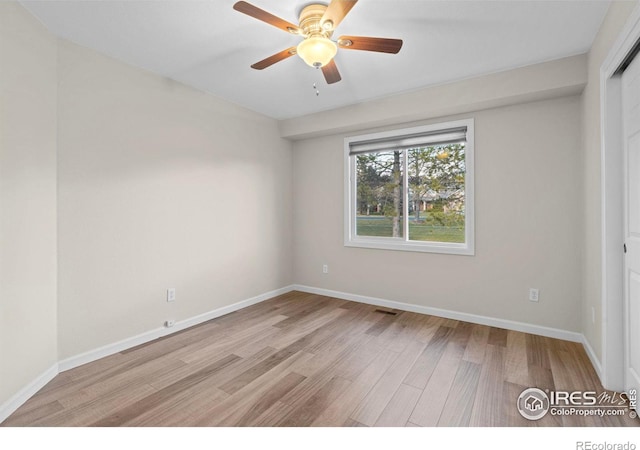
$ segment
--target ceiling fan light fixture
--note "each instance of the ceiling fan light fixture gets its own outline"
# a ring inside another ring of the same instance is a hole
[[[334,31],[340,24],[358,0],[330,0],[328,4],[324,3],[311,3],[303,7],[299,14],[299,23],[296,25],[278,17],[245,1],[241,0],[233,4],[233,9],[289,33],[296,34],[304,39],[298,45],[281,51],[251,65],[253,69],[262,70],[297,53],[311,67],[322,68],[322,72],[327,84],[334,84],[342,79],[334,58],[337,53],[338,48],[374,52],[394,54],[398,53],[402,47],[403,41],[399,39],[395,39],[360,36],[341,36],[336,42],[331,40]]]
[[[329,39],[323,36],[314,36],[312,35],[303,40],[297,47],[297,54],[310,66],[318,68],[325,66],[333,59],[337,52],[337,45]]]

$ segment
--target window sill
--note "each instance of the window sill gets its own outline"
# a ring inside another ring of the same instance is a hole
[[[373,237],[364,238],[360,237],[345,240],[344,247],[351,247],[388,250],[418,252],[471,256],[475,255],[474,247],[467,244],[453,243],[430,242],[406,241],[401,239],[385,238],[380,239]]]

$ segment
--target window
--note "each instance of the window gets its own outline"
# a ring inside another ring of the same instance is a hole
[[[474,255],[473,148],[473,119],[345,138],[345,246],[469,255]]]

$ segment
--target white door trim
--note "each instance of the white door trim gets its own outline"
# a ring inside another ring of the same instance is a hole
[[[602,210],[601,217],[602,311],[602,383],[605,388],[620,392],[624,390],[624,358],[623,313],[624,307],[623,268],[624,264],[622,247],[624,242],[623,229],[623,192],[624,186],[623,165],[622,101],[620,75],[617,71],[640,39],[640,5],[637,5],[600,68],[601,122],[601,198]]]

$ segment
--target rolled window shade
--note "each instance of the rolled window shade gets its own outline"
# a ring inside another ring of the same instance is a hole
[[[448,129],[411,135],[398,136],[367,141],[351,142],[349,149],[349,154],[353,155],[388,150],[388,151],[453,144],[466,142],[467,127],[459,127]]]

